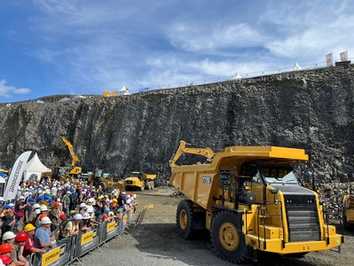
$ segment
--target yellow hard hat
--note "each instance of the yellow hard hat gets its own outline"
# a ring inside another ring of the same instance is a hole
[[[24,227],[24,231],[26,232],[30,232],[36,229],[36,227],[30,223],[28,224]]]

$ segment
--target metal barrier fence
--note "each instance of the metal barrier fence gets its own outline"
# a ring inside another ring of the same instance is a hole
[[[34,255],[30,258],[30,262],[32,266],[60,266],[69,264],[73,262],[91,251],[99,246],[115,237],[123,234],[129,221],[129,214],[125,213],[121,219],[116,221],[110,222],[104,222],[100,224],[93,230],[89,232],[79,234],[79,235],[66,238],[58,241],[56,247],[49,250],[45,253],[41,255]]]

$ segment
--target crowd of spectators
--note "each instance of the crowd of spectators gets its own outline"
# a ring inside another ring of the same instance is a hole
[[[1,233],[0,256],[0,266],[5,265],[30,265],[29,261],[32,254],[37,253],[41,254],[56,246],[57,240],[87,232],[95,228],[99,223],[107,221],[108,222],[122,219],[125,212],[134,212],[136,205],[136,195],[123,192],[116,189],[107,194],[100,186],[97,188],[88,184],[84,181],[76,182],[68,182],[46,179],[39,182],[31,180],[20,185],[16,201],[12,203],[6,203],[2,202],[0,205],[0,225]]]

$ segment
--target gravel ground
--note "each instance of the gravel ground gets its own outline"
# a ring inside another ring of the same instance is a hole
[[[138,195],[139,211],[146,207],[142,223],[135,227],[131,226],[128,233],[111,241],[100,248],[82,258],[82,264],[87,265],[150,265],[194,265],[198,266],[207,265],[233,265],[217,258],[210,250],[210,244],[207,236],[201,236],[198,240],[189,241],[183,240],[176,234],[175,225],[175,210],[179,200],[171,197],[161,196],[161,190],[158,196],[143,194]],[[261,265],[285,265],[289,266],[296,265],[303,265],[307,266],[318,265],[352,265],[354,258],[354,233],[344,232],[345,238],[345,243],[340,254],[332,251],[308,254],[302,259],[294,259],[275,257],[264,259],[257,264]]]

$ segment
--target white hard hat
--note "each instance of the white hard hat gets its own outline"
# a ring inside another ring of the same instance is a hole
[[[48,207],[45,205],[41,205],[40,208],[41,212],[46,211],[48,211]]]
[[[90,214],[89,213],[85,213],[82,215],[82,219],[87,220],[91,218]]]
[[[17,236],[11,231],[7,231],[9,232],[5,232],[3,235],[2,240],[4,241],[13,239]]]
[[[93,202],[91,203],[95,202],[95,199],[94,198],[90,198],[89,197],[88,202]]]
[[[79,221],[83,219],[83,216],[80,214],[75,214],[73,218],[74,220]]]
[[[33,209],[37,209],[41,207],[40,206],[38,203],[36,203],[33,205]]]
[[[40,220],[40,224],[42,225],[51,224],[52,223],[49,217],[44,217]]]

